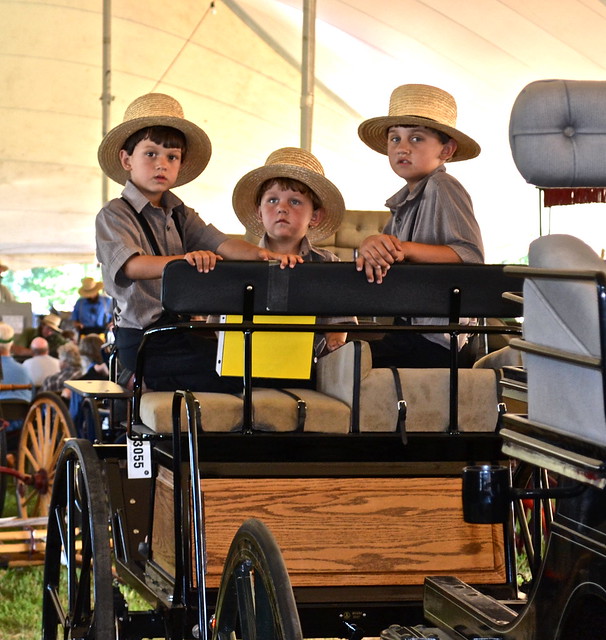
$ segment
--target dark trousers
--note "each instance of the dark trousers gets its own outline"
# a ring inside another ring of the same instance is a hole
[[[222,377],[217,374],[215,368],[216,364],[217,340],[211,332],[203,331],[188,331],[183,333],[171,332],[155,334],[147,339],[142,354],[144,360],[143,377],[148,388],[157,391],[170,391],[181,389],[229,393],[237,393],[242,391],[242,379],[232,377]],[[138,351],[143,335],[143,330],[118,328],[116,332],[116,345],[119,359],[122,365],[131,371],[135,371]]]
[[[372,355],[373,368],[395,367],[400,368],[450,368],[450,349],[429,340],[418,333],[412,332],[387,333],[382,339],[369,341]],[[464,368],[471,367],[474,360],[473,349],[467,344],[459,352],[458,366]],[[406,322],[396,318],[395,324],[406,324]]]

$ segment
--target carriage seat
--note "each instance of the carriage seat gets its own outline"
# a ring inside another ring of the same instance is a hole
[[[403,396],[398,397],[392,369],[373,369],[369,344],[364,341],[353,341],[318,360],[317,389],[287,388],[285,393],[279,389],[257,388],[253,391],[254,430],[277,432],[301,431],[318,433],[393,432],[397,430],[399,417],[398,403],[403,400],[406,404],[405,428],[407,432],[445,432],[449,430],[449,393],[450,373],[449,369],[397,369]],[[499,416],[499,378],[497,370],[485,369],[459,369],[459,430],[463,432],[495,431]],[[237,395],[203,392],[195,392],[201,407],[202,430],[210,432],[228,432],[240,430],[242,423],[243,400]],[[140,416],[143,424],[160,434],[171,431],[172,392],[147,392],[140,397]],[[302,418],[301,400],[304,404]],[[182,422],[185,426],[184,412]]]
[[[591,367],[582,363],[555,359],[546,354],[525,352],[524,356],[528,379],[528,417],[555,431],[564,433],[586,441],[606,445],[606,423],[604,397],[603,365]],[[596,281],[564,280],[547,280],[537,275],[527,277],[524,284],[524,309],[525,317],[523,333],[525,342],[600,361],[602,357],[600,326],[604,321],[599,315]],[[529,251],[529,266],[553,270],[595,271],[606,276],[606,265],[593,249],[577,238],[569,235],[552,235],[539,238],[531,243]]]
[[[450,370],[445,368],[424,369],[402,368],[396,370],[401,389],[401,398],[394,377],[394,370],[387,368],[372,368],[372,358],[369,344],[364,341],[353,341],[320,360],[318,364],[318,390],[347,404],[353,412],[352,421],[361,432],[380,431],[387,432],[396,430],[398,425],[398,404],[403,400],[406,404],[406,415],[405,428],[407,432],[445,432],[449,430]],[[494,431],[499,417],[499,378],[497,370],[484,368],[458,370],[458,430],[464,432]]]

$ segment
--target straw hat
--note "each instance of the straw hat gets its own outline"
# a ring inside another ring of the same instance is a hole
[[[81,280],[82,284],[78,291],[80,297],[88,298],[92,298],[96,296],[103,288],[103,282],[97,282],[91,277],[86,277]]]
[[[54,331],[57,332],[61,332],[60,324],[61,320],[60,316],[53,314],[48,314],[42,318],[41,323],[46,325]]]
[[[332,235],[341,224],[345,208],[343,197],[337,187],[325,177],[323,167],[316,157],[304,149],[286,146],[271,153],[263,166],[248,173],[239,180],[234,189],[232,200],[234,210],[237,216],[247,229],[258,237],[262,237],[265,231],[262,222],[259,218],[256,198],[259,187],[267,180],[273,178],[289,178],[298,180],[313,190],[320,200],[324,209],[324,216],[317,226],[309,229],[307,235],[311,243],[320,241]]]
[[[473,158],[480,154],[480,146],[471,138],[456,129],[457,109],[456,102],[452,95],[436,87],[419,84],[407,84],[396,88],[391,95],[388,116],[375,117],[365,121],[359,126],[358,133],[363,142],[375,151],[387,155],[387,132],[390,126],[405,125],[419,125],[429,127],[445,133],[457,142],[457,149],[450,161],[459,161]]]
[[[183,133],[187,141],[187,156],[179,172],[175,187],[188,183],[200,175],[209,162],[212,150],[210,141],[206,133],[196,125],[185,119],[182,108],[178,101],[168,95],[157,93],[151,93],[142,96],[133,101],[126,110],[123,122],[108,132],[101,142],[98,151],[98,161],[105,174],[118,183],[125,184],[129,176],[128,172],[124,170],[120,161],[119,153],[127,139],[139,130],[152,126],[166,126],[175,128]]]

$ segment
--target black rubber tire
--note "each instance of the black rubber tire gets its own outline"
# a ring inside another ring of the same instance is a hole
[[[49,508],[56,466],[66,438],[75,436],[73,421],[66,405],[62,398],[53,392],[40,392],[34,399],[27,413],[22,426],[16,458],[16,469],[24,476],[39,474],[42,479],[40,483],[27,484],[20,480],[16,481],[18,515],[23,518],[31,517],[46,516]]]
[[[73,439],[66,442],[57,465],[49,514],[43,585],[42,622],[42,640],[50,640],[78,638],[83,639],[107,640],[119,638],[116,622],[106,490],[100,462],[91,442],[80,439]]]
[[[269,529],[260,520],[250,519],[243,523],[235,535],[227,555],[218,594],[213,629],[213,640],[231,640],[235,637],[245,640],[302,640],[303,636],[291,583],[279,548]]]

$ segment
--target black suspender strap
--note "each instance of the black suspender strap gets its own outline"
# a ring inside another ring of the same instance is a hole
[[[294,399],[297,403],[297,421],[296,432],[303,432],[305,424],[307,408],[306,402],[301,398],[297,395],[289,390],[281,388],[276,389],[281,392]]]
[[[357,341],[353,341],[354,347],[353,395],[352,402],[351,429],[351,433],[360,433],[360,426],[359,422],[360,418],[360,388],[361,366],[361,342],[356,340]]]
[[[400,431],[403,444],[407,444],[406,422],[407,408],[406,402],[403,397],[402,387],[399,372],[396,367],[389,367],[393,375],[395,389],[397,402],[397,414],[396,431]]]
[[[153,255],[158,256],[163,255],[160,249],[149,223],[142,212],[138,212],[132,204],[128,200],[121,196],[121,200],[126,203],[133,212],[143,231],[152,249]],[[183,246],[185,250],[183,243],[183,231],[176,211],[174,210],[173,217],[174,224]]]

